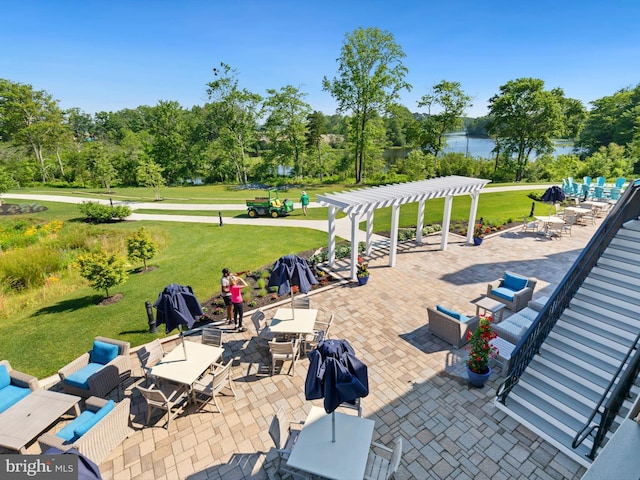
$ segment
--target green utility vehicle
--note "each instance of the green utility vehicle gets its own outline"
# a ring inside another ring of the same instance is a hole
[[[278,199],[278,189],[270,189],[268,192],[268,197],[257,197],[252,200],[246,200],[247,210],[250,217],[269,215],[274,218],[287,215],[289,212],[293,211],[293,202],[286,199],[283,201]]]

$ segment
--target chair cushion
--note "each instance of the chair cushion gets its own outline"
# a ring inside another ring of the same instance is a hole
[[[95,414],[93,411],[85,410],[76,418],[54,435],[65,440],[65,443],[72,443],[78,438],[75,433],[74,430],[79,427],[86,422],[90,420]]]
[[[104,342],[95,340],[93,346],[90,357],[92,363],[96,363],[104,365],[108,363],[117,357],[119,352],[119,349],[117,345],[111,344]]]
[[[527,278],[515,275],[509,273],[505,273],[503,278],[503,282],[502,287],[510,289],[517,292],[523,289],[527,286],[528,280]]]
[[[498,287],[493,289],[492,290],[492,294],[499,297],[509,301],[513,301],[513,300],[515,293],[514,291],[508,288],[504,287]]]
[[[452,317],[453,318],[462,322],[465,322],[469,320],[469,317],[466,316],[453,310],[451,310],[447,308],[440,305],[436,306],[437,311],[438,311]]]
[[[0,365],[0,389],[1,389],[11,384],[11,378],[7,369],[5,365]]]
[[[101,409],[96,412],[89,418],[84,422],[78,426],[74,429],[74,433],[78,439],[79,438],[82,437],[86,432],[94,426],[110,412],[114,409],[116,403],[112,400],[109,400]]]
[[[76,387],[85,389],[89,389],[88,378],[105,366],[98,363],[89,363],[88,365],[77,371],[65,378],[64,382],[68,384]]]
[[[13,385],[8,385],[0,390],[0,412],[2,412],[10,407],[26,396],[30,393],[30,389],[17,386]]]

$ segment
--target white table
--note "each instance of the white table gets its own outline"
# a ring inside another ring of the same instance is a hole
[[[294,309],[290,308],[279,308],[276,312],[268,327],[271,332],[275,334],[312,334],[314,329],[314,325],[317,318],[318,309]]]
[[[579,216],[590,213],[591,212],[591,208],[573,207],[567,207],[563,210],[566,212],[573,213],[577,216]]]
[[[484,295],[481,299],[471,302],[476,305],[476,315],[479,316],[481,307],[483,310],[483,314],[490,313],[496,323],[502,322],[503,315],[503,311],[506,306],[504,303],[496,301]]]
[[[309,413],[286,465],[317,475],[334,480],[355,480],[363,478],[375,426],[375,421],[361,417],[335,412],[335,443],[332,442],[332,429],[331,414],[326,414],[323,408],[313,406]]]
[[[82,398],[77,396],[40,389],[32,392],[0,414],[0,445],[25,454],[25,447],[41,433],[68,411],[73,408],[76,416],[80,414],[78,404]]]
[[[536,216],[535,218],[539,221],[543,222],[544,226],[542,231],[538,232],[540,234],[545,236],[550,237],[552,233],[550,231],[552,226],[556,227],[560,227],[565,224],[565,221],[559,217],[555,216]]]
[[[184,341],[187,356],[185,360],[185,352],[182,344],[179,344],[157,364],[151,368],[151,374],[156,377],[177,383],[185,384],[190,388],[195,381],[210,367],[212,363],[217,362],[221,357],[223,353],[223,348],[212,346],[190,341]]]

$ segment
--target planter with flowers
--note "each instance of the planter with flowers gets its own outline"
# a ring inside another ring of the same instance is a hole
[[[357,270],[356,274],[359,285],[364,285],[368,282],[369,276],[368,263],[364,261],[363,257],[358,257]]]
[[[475,387],[482,388],[492,372],[489,361],[497,356],[498,350],[496,347],[491,345],[490,341],[498,336],[492,328],[492,317],[488,316],[480,316],[478,327],[473,332],[469,332],[468,336],[469,340],[469,357],[467,361],[467,372],[470,383]]]
[[[491,231],[490,227],[485,227],[483,218],[480,218],[479,222],[475,226],[473,235],[473,239],[474,245],[478,246],[482,244],[485,234]]]

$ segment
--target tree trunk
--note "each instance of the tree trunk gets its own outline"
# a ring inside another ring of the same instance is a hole
[[[55,152],[57,158],[61,174],[62,177],[64,177],[64,169],[61,158],[59,153],[59,149],[57,146]]]

